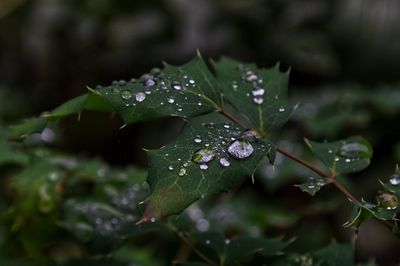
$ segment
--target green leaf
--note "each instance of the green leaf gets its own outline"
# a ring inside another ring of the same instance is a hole
[[[336,265],[345,266],[350,266],[354,265],[353,250],[350,244],[340,244],[335,242],[321,249],[314,252],[314,254],[316,257],[321,259],[325,264],[322,265],[333,266],[338,266]]]
[[[243,63],[227,58],[223,58],[213,64],[216,70],[218,80],[222,88],[224,96],[232,105],[246,115],[250,122],[252,127],[264,133],[280,128],[288,121],[292,114],[294,109],[292,105],[287,101],[288,77],[288,73],[283,73],[279,71],[279,67],[264,69],[257,68],[256,64]]]
[[[218,88],[216,80],[207,67],[203,60],[198,56],[188,63],[182,66],[177,67],[166,64],[163,70],[152,71],[152,73],[144,75],[139,79],[128,82],[117,82],[113,85],[101,88],[97,91],[122,117],[125,123],[129,123],[167,116],[192,117],[211,112],[220,109],[221,101],[221,93]]]
[[[0,165],[10,163],[14,163],[23,165],[27,163],[28,161],[28,156],[22,152],[18,150],[17,144],[9,141],[7,141],[8,132],[0,127]]]
[[[364,138],[356,136],[358,137],[351,137],[347,139],[339,141],[318,143],[306,139],[305,141],[315,156],[317,156],[330,170],[333,175],[358,172],[366,168],[370,163],[370,159],[373,153],[371,145]]]
[[[47,123],[47,119],[43,117],[36,117],[38,118],[33,118],[27,119],[21,123],[10,127],[10,132],[9,136],[11,139],[15,139],[17,140],[25,137],[30,134],[40,132],[45,128]]]
[[[316,177],[310,176],[307,181],[301,184],[297,185],[301,190],[308,193],[312,196],[314,196],[326,183],[325,179],[319,176]]]
[[[149,173],[148,180],[152,193],[147,202],[147,206],[143,221],[179,213],[193,202],[205,196],[222,191],[227,191],[233,184],[251,176],[254,172],[259,162],[274,146],[269,142],[258,139],[253,131],[245,131],[231,123],[205,124],[188,123],[175,141],[157,150],[149,150]]]

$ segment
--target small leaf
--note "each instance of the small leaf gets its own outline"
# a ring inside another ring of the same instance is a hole
[[[254,64],[243,63],[227,58],[223,58],[219,61],[214,63],[218,80],[223,90],[224,97],[236,108],[246,115],[251,123],[252,128],[255,128],[264,133],[281,128],[289,119],[293,112],[294,108],[287,100],[288,79],[288,74],[280,72],[277,67],[268,69],[260,69]]]
[[[38,118],[33,118],[27,119],[21,123],[10,127],[10,132],[9,137],[12,139],[22,139],[28,135],[34,133],[40,132],[46,127],[47,123],[47,119],[43,117],[36,117]]]
[[[347,139],[339,141],[318,143],[306,139],[305,141],[311,150],[331,171],[333,175],[358,172],[366,168],[370,163],[370,159],[372,156],[372,148],[368,141],[361,137],[351,137]]]
[[[205,196],[222,191],[227,191],[233,184],[251,176],[254,172],[259,162],[270,150],[276,148],[270,143],[257,138],[251,135],[251,131],[244,131],[232,123],[202,124],[188,123],[177,140],[158,150],[149,150],[149,172],[148,181],[150,185],[152,194],[148,200],[144,221],[155,218],[179,213],[193,202]]]
[[[308,193],[312,196],[314,196],[326,183],[325,179],[319,176],[316,177],[310,176],[307,181],[301,184],[297,185],[301,190]]]

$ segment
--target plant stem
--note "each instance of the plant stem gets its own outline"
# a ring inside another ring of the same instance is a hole
[[[236,118],[230,114],[228,113],[223,109],[222,108],[219,112],[225,116],[233,122],[244,128],[246,128],[246,126]]]
[[[187,245],[202,259],[208,264],[212,266],[217,266],[219,265],[206,256],[206,255],[196,248],[194,246],[193,242],[189,237],[185,236],[184,232],[181,232],[178,228],[171,224],[167,224],[167,227],[172,231]]]

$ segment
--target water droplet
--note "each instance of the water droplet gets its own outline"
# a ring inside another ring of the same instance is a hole
[[[391,176],[389,181],[391,185],[392,185],[396,186],[400,184],[400,175],[396,174],[395,174]]]
[[[179,176],[184,176],[186,173],[186,168],[181,168],[178,173]]]
[[[196,220],[196,228],[201,232],[205,232],[209,230],[210,225],[209,221],[203,218]]]
[[[246,140],[236,140],[229,145],[228,150],[229,154],[230,154],[234,157],[239,159],[243,159],[248,157],[253,153],[254,149],[250,142],[249,142]]]
[[[195,138],[194,141],[196,143],[200,143],[203,141],[199,138]]]
[[[156,219],[155,217],[151,217],[150,221],[153,223],[157,220]]]
[[[168,169],[172,171],[173,169],[174,171],[174,168],[171,164],[170,166],[169,164]]]
[[[196,152],[195,153],[192,158],[193,162],[201,164],[202,163],[206,163],[214,159],[215,155],[215,153],[212,149],[204,148],[205,149],[201,149]]]
[[[283,107],[281,107],[277,110],[280,112],[285,112],[285,108]]]
[[[135,96],[136,101],[139,102],[143,102],[145,100],[146,96],[143,92],[138,92]]]
[[[127,91],[123,91],[121,94],[121,98],[125,100],[128,100],[132,98],[132,94],[131,92],[126,90]]]
[[[197,103],[198,106],[202,106],[202,103],[200,102]]]
[[[335,157],[334,161],[335,160],[337,162],[340,160],[339,157]]]
[[[339,152],[340,156],[353,158],[356,157],[369,157],[371,153],[371,151],[369,147],[365,145],[360,143],[355,142],[353,143],[346,143],[341,146]]]
[[[219,161],[222,166],[226,167],[230,166],[230,162],[228,158],[222,157]]]
[[[231,240],[230,242],[230,239],[226,239],[225,242],[225,244],[230,244]]]
[[[189,80],[190,85],[191,84],[195,84],[195,81],[193,80]]]
[[[168,103],[173,104],[175,101],[176,100],[172,97],[168,97],[167,101]]]
[[[330,154],[334,153],[333,152],[333,150],[329,149],[328,152]]]
[[[226,124],[224,124],[224,128],[229,129],[230,127],[230,125]]]
[[[255,97],[254,99],[253,97],[253,102],[256,104],[261,105],[263,103],[264,99],[260,97]]]
[[[345,162],[350,163],[351,161],[351,159],[347,158],[346,157]]]
[[[255,96],[263,96],[265,91],[264,90],[262,87],[255,87],[252,91],[252,95]]]
[[[254,140],[262,138],[261,137],[261,135],[257,132],[253,130],[248,130],[244,132],[243,131],[242,137],[250,141],[254,141]]]
[[[211,242],[211,241],[207,239],[205,242],[205,244],[209,245]]]
[[[145,86],[150,87],[154,86],[156,84],[155,80],[154,80],[150,78],[150,79],[145,80],[144,83]]]
[[[176,82],[175,81],[172,85],[173,89],[178,90],[179,91],[183,89],[182,85],[180,83]]]
[[[57,172],[52,172],[51,174],[50,172],[49,179],[52,181],[57,181],[59,178],[59,176]]]
[[[247,71],[245,76],[245,80],[249,82],[254,81],[255,81],[259,78],[258,77],[255,73],[251,71]]]
[[[208,165],[205,163],[201,163],[199,166],[201,170],[207,170],[208,169]]]
[[[378,196],[378,202],[381,207],[386,209],[387,210],[394,210],[397,208],[398,204],[398,199],[396,195],[389,193],[383,193]]]

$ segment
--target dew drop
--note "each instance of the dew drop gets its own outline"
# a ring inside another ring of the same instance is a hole
[[[121,98],[125,100],[128,100],[132,98],[132,93],[129,91],[126,90],[121,93]]]
[[[143,92],[140,92],[136,94],[135,97],[136,101],[139,102],[143,102],[145,100],[146,96]]]
[[[264,99],[260,97],[255,97],[254,99],[253,97],[253,102],[258,105],[261,105],[263,103]]]
[[[400,184],[400,175],[396,174],[395,174],[391,176],[389,181],[391,185],[392,185],[396,186]]]
[[[255,81],[259,78],[258,77],[255,73],[251,71],[247,71],[245,76],[245,80],[249,82],[254,81]]]
[[[201,170],[207,170],[208,169],[208,165],[205,163],[201,163],[199,166]]]
[[[351,159],[347,158],[346,157],[345,162],[350,163],[351,161]]]
[[[204,148],[195,152],[195,153],[192,158],[192,161],[199,164],[206,163],[214,159],[215,155],[215,153],[212,149]]]
[[[179,176],[184,176],[185,175],[187,171],[186,172],[186,168],[181,168],[178,173]]]
[[[209,245],[211,242],[210,240],[206,240],[205,243],[205,244]]]
[[[195,84],[195,81],[193,80],[189,80],[190,85],[191,84]]]
[[[173,104],[175,101],[176,100],[172,97],[168,97],[167,101],[168,103]]]
[[[203,141],[199,138],[195,138],[194,141],[196,143],[200,143]]]
[[[181,88],[183,88],[181,84],[177,82],[174,82],[172,85],[173,89],[178,90],[179,91],[183,89]]]
[[[283,107],[281,107],[277,110],[280,112],[285,112],[285,108]]]
[[[224,128],[229,129],[230,127],[230,125],[226,124],[224,124]]]
[[[153,217],[149,220],[153,223],[157,220],[155,219],[157,218]]]
[[[200,102],[197,103],[198,106],[202,106],[202,103]]]
[[[239,159],[243,159],[248,157],[253,153],[254,149],[250,142],[246,140],[236,140],[229,145],[228,150],[229,154],[230,154],[234,157]]]
[[[228,158],[222,157],[219,161],[222,166],[226,167],[230,166],[230,162]]]
[[[252,95],[255,96],[263,96],[265,91],[264,90],[262,87],[255,87],[252,91]]]
[[[150,78],[150,79],[145,80],[144,83],[145,86],[150,87],[154,86],[156,84],[155,80]]]
[[[171,165],[169,165],[168,168],[170,171],[174,170],[174,167]]]
[[[225,244],[230,244],[231,240],[230,242],[230,239],[226,239],[225,242]]]

